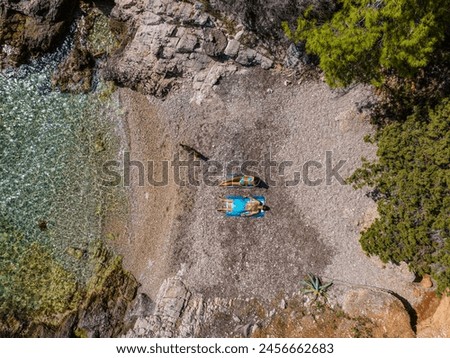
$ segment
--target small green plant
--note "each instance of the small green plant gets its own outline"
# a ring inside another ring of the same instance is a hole
[[[319,297],[325,297],[326,295],[327,290],[332,286],[333,282],[323,283],[319,277],[312,274],[308,274],[308,277],[301,281],[301,283],[303,287],[302,292],[305,294],[313,294],[315,299]]]

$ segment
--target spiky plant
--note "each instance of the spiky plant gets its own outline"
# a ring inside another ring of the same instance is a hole
[[[305,294],[313,294],[316,300],[319,297],[324,297],[326,296],[326,292],[328,288],[332,286],[333,282],[323,283],[322,283],[321,279],[317,276],[312,274],[308,274],[308,277],[301,281],[303,288],[302,292]]]

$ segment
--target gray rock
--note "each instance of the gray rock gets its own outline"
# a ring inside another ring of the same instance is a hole
[[[241,30],[237,32],[235,36],[234,35],[235,40],[239,41],[241,39],[245,32],[244,30]]]
[[[152,2],[150,2],[149,6],[151,11],[158,15],[161,15],[165,14],[166,9],[168,1],[159,0],[155,0]]]
[[[205,53],[209,56],[214,57],[218,57],[222,55],[227,45],[227,38],[221,30],[215,28],[211,29],[207,28],[204,32],[204,38],[203,49]]]
[[[115,2],[116,4],[111,13],[112,16],[123,21],[129,21],[129,20],[133,21],[144,9],[144,0],[116,0]]]
[[[176,51],[177,45],[180,40],[180,39],[176,37],[168,38],[165,46],[163,46],[162,51],[159,52],[160,57],[164,58],[165,59],[171,59],[174,55]]]
[[[195,36],[191,34],[184,34],[180,39],[176,47],[177,52],[184,53],[189,53],[194,51],[194,49],[198,42],[198,38]]]
[[[291,44],[288,49],[286,55],[284,62],[285,66],[288,67],[292,68],[296,66],[300,61],[300,57],[302,56],[302,52],[299,47],[294,44]]]
[[[200,2],[195,2],[194,7],[197,10],[204,10],[204,4]]]
[[[204,81],[204,83],[208,85],[207,86],[211,87],[217,83],[222,76],[226,71],[226,70],[225,66],[217,65],[216,65],[211,68]]]
[[[263,69],[270,69],[273,65],[273,60],[270,59],[258,53],[255,58],[255,62],[260,64]]]
[[[293,68],[297,66],[302,64],[304,65],[308,65],[313,63],[313,58],[305,52],[305,48],[303,43],[296,44],[298,45],[292,44],[290,45],[286,53],[284,60],[284,65],[289,68]]]
[[[224,54],[229,57],[234,58],[236,57],[239,51],[240,45],[239,41],[233,39],[229,41],[224,51]]]
[[[194,16],[193,20],[195,25],[202,27],[211,27],[212,25],[211,19],[210,18],[207,14],[200,12],[199,12]]]
[[[191,53],[189,56],[189,60],[184,63],[184,66],[193,74],[199,74],[203,70],[207,68],[211,61],[210,57],[204,54],[198,53]]]
[[[147,12],[143,18],[142,21],[143,24],[147,26],[155,25],[159,24],[163,21],[162,17],[151,12]]]
[[[205,79],[208,73],[205,71],[201,71],[197,73],[196,74],[193,79],[194,82],[204,82]]]
[[[176,18],[178,17],[182,24],[183,23],[188,23],[193,21],[194,9],[194,7],[190,4],[185,2],[181,2],[178,10]]]
[[[246,338],[250,337],[250,336],[252,332],[253,324],[249,323],[245,325],[240,329],[240,334],[241,332],[242,336]]]
[[[192,88],[195,90],[200,90],[202,88],[203,84],[201,81],[195,81],[195,79],[192,85]]]
[[[147,2],[143,0],[117,0],[117,4],[114,9],[121,9],[112,12],[128,12],[132,10],[123,10],[122,1],[126,7],[136,3],[132,8],[136,7],[144,11],[132,15],[127,21],[133,31],[129,32],[132,36],[123,50],[110,57],[104,72],[107,79],[114,80],[120,84],[135,89],[144,93],[159,96],[165,96],[182,78],[193,80],[192,85],[202,93],[200,97],[206,98],[219,78],[235,71],[230,67],[226,70],[215,67],[215,62],[225,56],[244,66],[260,65],[264,69],[270,69],[273,65],[273,60],[245,46],[241,45],[238,39],[247,31],[240,24],[235,27],[239,30],[234,39],[228,40],[224,32],[219,28],[213,26],[221,26],[220,21],[213,23],[214,17],[205,11],[205,6],[200,3],[166,0],[154,0]],[[204,72],[204,81],[192,79],[198,72]]]
[[[124,9],[130,9],[132,7],[137,5],[137,1],[135,0],[121,0],[120,3],[121,7]]]

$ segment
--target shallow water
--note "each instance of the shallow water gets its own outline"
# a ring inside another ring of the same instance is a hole
[[[102,161],[112,157],[117,149],[117,140],[114,133],[112,121],[105,116],[116,108],[110,96],[105,100],[100,87],[92,94],[65,94],[51,89],[50,81],[52,72],[70,48],[70,39],[53,54],[18,69],[4,72],[0,77],[0,223],[19,233],[29,242],[37,242],[45,247],[58,262],[71,272],[75,273],[80,282],[84,282],[90,277],[92,269],[88,263],[87,253],[90,243],[99,238],[101,233],[101,219],[104,214],[107,191],[100,185],[99,170]],[[85,253],[81,259],[69,254],[71,247]]]

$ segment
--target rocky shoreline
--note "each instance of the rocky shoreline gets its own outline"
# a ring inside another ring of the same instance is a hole
[[[64,91],[85,92],[91,90],[92,72],[96,59],[102,59],[100,67],[102,76],[106,79],[113,80],[119,85],[134,89],[145,94],[164,96],[173,88],[187,82],[201,92],[213,87],[221,78],[236,72],[240,66],[248,67],[257,66],[267,69],[282,65],[292,69],[301,64],[306,65],[313,62],[298,46],[281,46],[275,39],[280,37],[280,29],[271,34],[279,36],[271,39],[268,35],[262,38],[246,26],[236,14],[220,12],[221,2],[213,5],[208,1],[183,1],[163,0],[159,1],[127,0],[114,3],[106,0],[90,4],[76,1],[41,0],[30,3],[14,3],[4,0],[1,6],[0,18],[3,24],[0,36],[0,68],[20,65],[35,57],[52,50],[69,32],[69,27],[75,19],[77,24],[74,34],[74,46],[68,57],[55,75],[54,84]],[[96,51],[89,38],[97,16],[107,16],[114,39],[110,51]],[[47,16],[40,15],[52,8]]]

